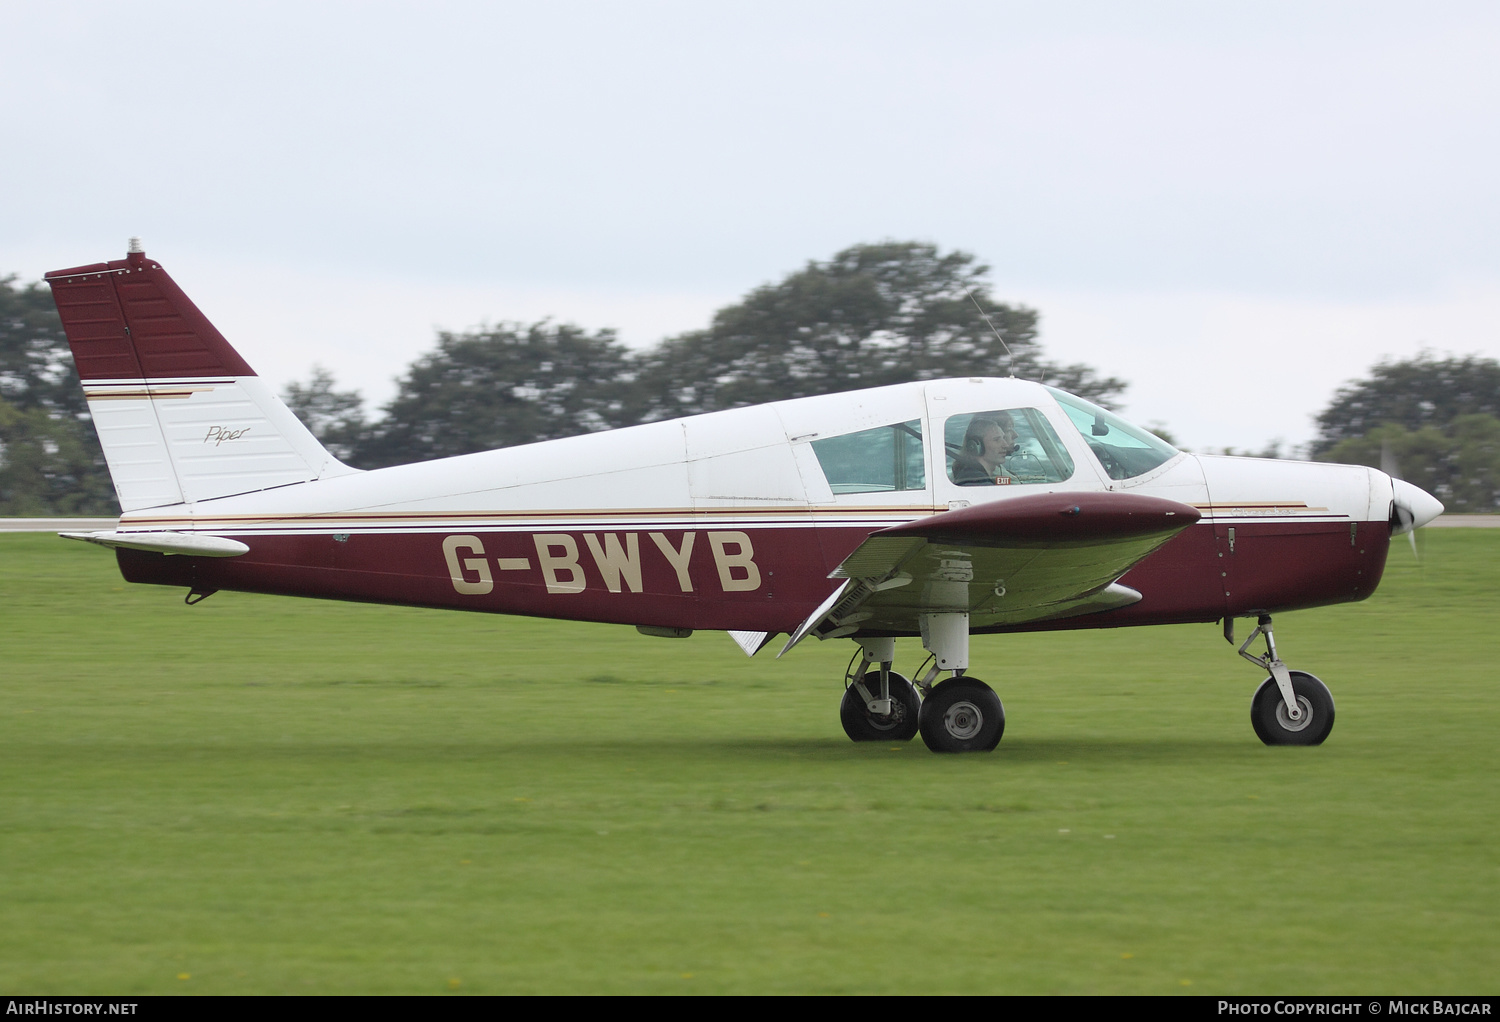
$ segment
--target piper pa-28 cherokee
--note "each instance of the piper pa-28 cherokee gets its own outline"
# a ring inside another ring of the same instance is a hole
[[[1372,468],[1187,454],[1090,402],[1028,380],[987,378],[937,380],[772,403],[374,471],[342,465],[304,426],[136,241],[125,259],[47,273],[124,514],[114,531],[61,534],[114,548],[127,581],[187,587],[189,603],[229,590],[631,624],[649,636],[684,637],[696,629],[726,630],[750,656],[784,633],[783,654],[808,637],[854,640],[840,716],[854,741],[922,738],[933,751],[993,750],[1002,736],[1005,712],[994,690],[968,674],[970,634],[1219,621],[1232,645],[1236,617],[1258,618],[1239,653],[1271,673],[1252,697],[1252,726],[1265,744],[1320,744],[1331,731],[1335,703],[1317,677],[1285,667],[1273,644],[1272,613],[1366,598],[1380,582],[1391,538],[1431,521],[1443,508],[1430,494]],[[895,637],[919,636],[930,656],[910,679],[892,670]],[[1260,635],[1265,655],[1246,652]]]

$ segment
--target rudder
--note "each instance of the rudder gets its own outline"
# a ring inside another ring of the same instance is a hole
[[[335,459],[270,389],[157,263],[148,259],[134,239],[126,259],[55,271],[47,274],[123,511],[210,499],[355,472]]]

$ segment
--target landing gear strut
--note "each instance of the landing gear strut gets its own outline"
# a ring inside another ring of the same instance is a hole
[[[914,684],[890,669],[894,654],[894,638],[856,638],[862,650],[859,665],[849,672],[839,716],[847,735],[854,741],[907,740],[920,731],[925,744],[934,752],[992,751],[1000,741],[1005,725],[1004,709],[998,696],[987,684],[966,675],[968,663],[968,616],[965,612],[922,615],[922,645],[932,653],[931,665]],[[944,670],[953,674],[948,680],[933,684]]]
[[[1333,727],[1335,711],[1331,693],[1319,679],[1309,673],[1289,670],[1276,653],[1270,614],[1258,615],[1257,626],[1239,648],[1239,656],[1269,671],[1271,675],[1258,688],[1252,700],[1251,723],[1257,735],[1266,745],[1319,745],[1325,740]],[[1260,657],[1246,651],[1249,647],[1262,634],[1266,642],[1266,653]],[[1225,618],[1225,637],[1233,644],[1233,618]]]
[[[916,691],[908,679],[890,669],[894,654],[894,639],[861,640],[862,655],[858,666],[846,674],[847,684],[840,708],[840,719],[846,733],[852,741],[908,741],[918,732],[921,703]],[[870,666],[878,662],[878,671],[870,672]]]

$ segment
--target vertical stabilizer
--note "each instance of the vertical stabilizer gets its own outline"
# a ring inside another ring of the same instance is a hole
[[[47,273],[123,511],[223,497],[356,471],[336,460],[258,376],[158,264],[146,257],[134,240],[126,259]]]

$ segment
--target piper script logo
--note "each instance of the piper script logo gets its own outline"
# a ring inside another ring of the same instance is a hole
[[[694,592],[693,555],[698,536],[705,536],[720,589],[725,592],[748,592],[760,589],[762,580],[749,535],[739,531],[682,532],[676,542],[660,531],[645,534],[650,545],[642,542],[640,533],[581,533],[583,546],[573,534],[533,534],[535,558],[527,557],[488,557],[480,537],[462,534],[445,538],[442,547],[452,584],[458,594],[483,595],[493,591],[495,572],[539,573],[548,594],[571,594],[585,592],[590,582],[584,566],[584,553],[608,593],[643,592],[647,562],[655,561],[653,573],[662,572],[663,561],[681,593]]]
[[[203,444],[213,443],[216,447],[223,443],[239,439],[249,432],[252,427],[244,427],[238,430],[216,425],[208,428]]]

